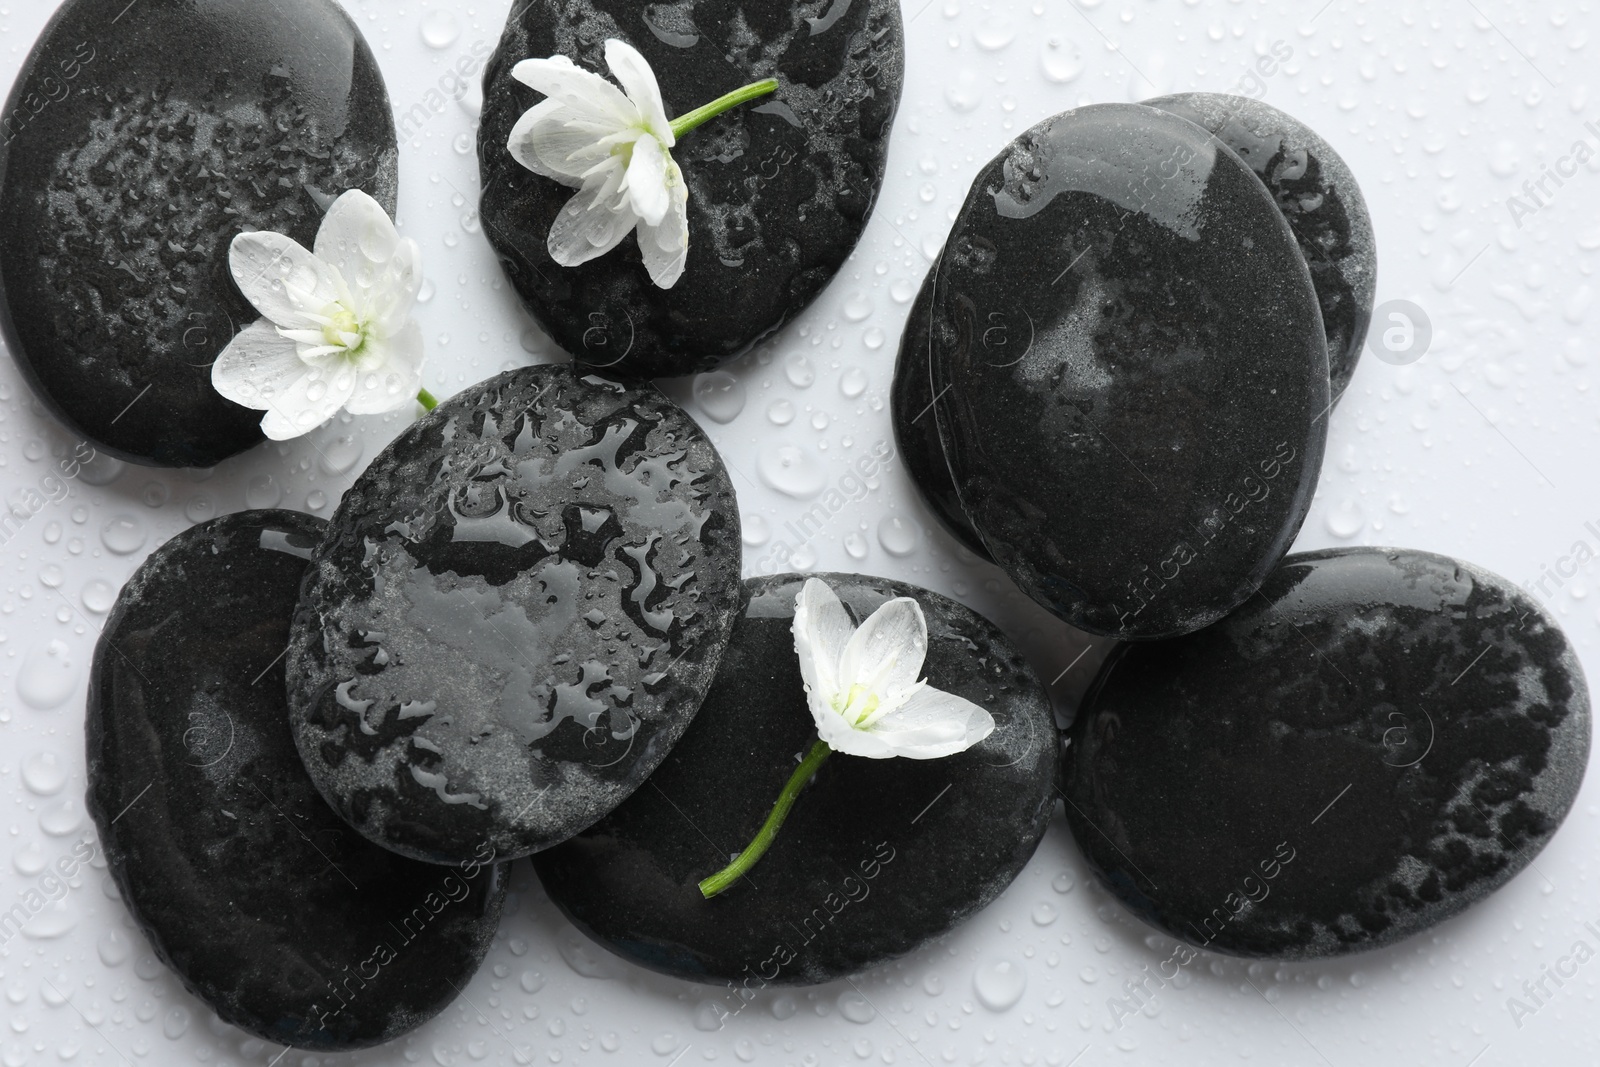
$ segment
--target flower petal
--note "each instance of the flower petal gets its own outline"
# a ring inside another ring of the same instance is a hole
[[[397,334],[382,341],[368,341],[369,345],[380,346],[383,353],[383,363],[374,369],[358,371],[354,391],[344,406],[354,415],[378,414],[400,409],[415,401],[423,383],[421,371],[424,359],[424,340],[420,325],[413,321]]]
[[[823,715],[842,724],[844,718],[830,708],[830,702],[841,694],[840,661],[854,631],[849,615],[830,586],[820,579],[808,578],[796,598],[792,628],[803,681],[813,698],[812,709],[820,731],[823,727]]]
[[[567,267],[577,266],[610,252],[634,227],[638,220],[625,198],[615,203],[608,194],[615,189],[620,168],[594,174],[561,210],[552,226],[548,239],[548,251],[557,264]]]
[[[402,292],[413,287],[414,258],[403,250],[404,243],[388,214],[378,202],[362,190],[352,189],[341,195],[329,209],[322,222],[316,239],[314,251],[317,258],[337,270],[357,298],[358,305],[364,303],[358,294],[374,289]],[[420,287],[420,277],[414,283]]]
[[[654,283],[662,289],[671,289],[685,272],[689,247],[689,233],[687,211],[688,192],[680,170],[669,154],[666,158],[667,185],[671,206],[659,225],[652,227],[641,224],[637,235],[644,263]]]
[[[603,134],[595,131],[592,123],[586,123],[577,118],[577,113],[559,100],[547,98],[525,112],[515,125],[508,139],[508,148],[513,157],[529,170],[571,186],[579,186],[584,173],[609,154],[609,149],[598,144]]]
[[[977,744],[993,732],[995,725],[992,715],[983,708],[959,696],[924,686],[867,729],[854,732],[873,737],[887,748],[890,755],[916,759],[940,758],[961,752]]]
[[[270,320],[260,319],[244,328],[223,351],[212,365],[211,380],[216,391],[231,402],[256,410],[268,410],[270,402],[267,398],[287,390],[297,381],[311,372],[311,368],[298,355],[298,345],[292,340],[282,337]]]
[[[816,720],[819,738],[835,751],[847,755],[877,759],[890,758],[900,754],[888,742],[871,731],[855,729],[841,716],[830,711],[824,719],[813,707],[813,716]]]
[[[316,317],[340,296],[338,279],[328,265],[289,237],[270,231],[243,232],[233,239],[229,252],[231,273],[240,291],[263,316],[277,325],[290,329],[320,328],[321,323]]]
[[[627,169],[624,186],[628,193],[632,208],[646,226],[653,228],[661,223],[672,206],[671,192],[667,184],[667,156],[656,137],[642,135],[635,143],[631,161]]]
[[[898,597],[882,605],[857,630],[841,657],[840,684],[847,689],[858,685],[878,696],[882,703],[895,703],[917,683],[926,657],[928,643],[926,622],[920,604],[910,598]]]
[[[571,108],[576,119],[613,130],[643,123],[639,110],[620,89],[602,76],[577,66],[566,55],[547,58],[523,60],[512,69],[513,77],[550,98],[557,100]]]
[[[664,103],[656,77],[647,60],[632,45],[617,39],[608,39],[605,45],[606,61],[613,75],[626,91],[627,96],[640,115],[646,128],[670,148],[676,144],[670,121],[666,117]]]
[[[264,397],[267,404],[267,415],[262,419],[261,428],[268,438],[274,440],[290,440],[310,432],[332,417],[352,397],[357,377],[357,370],[343,359],[330,359],[325,364],[309,366],[309,373],[295,381],[286,388]]]

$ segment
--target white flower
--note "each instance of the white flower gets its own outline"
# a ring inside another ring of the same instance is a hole
[[[645,266],[657,287],[671,288],[683,274],[688,252],[687,190],[682,173],[669,151],[677,142],[654,74],[644,56],[623,41],[607,40],[604,51],[609,68],[626,93],[602,77],[578,67],[565,56],[521,61],[512,71],[514,77],[547,97],[524,114],[511,133],[507,147],[515,159],[531,171],[580,190],[562,209],[548,236],[548,252],[560,266],[576,266],[612,251],[635,228]]]
[[[421,284],[420,252],[414,240],[400,238],[385,210],[366,193],[353,189],[337,198],[322,221],[312,253],[285,235],[273,232],[245,232],[234,238],[230,250],[230,267],[237,286],[263,317],[239,333],[212,366],[212,382],[217,391],[236,404],[266,412],[260,427],[269,438],[282,441],[303,435],[330,419],[342,406],[357,415],[392,411],[415,401],[421,388],[423,339],[420,327],[409,317]]]
[[[863,757],[931,759],[956,754],[982,741],[995,727],[988,711],[960,697],[931,688],[919,679],[928,647],[928,632],[922,609],[913,598],[896,598],[881,606],[856,630],[837,596],[824,581],[808,578],[796,600],[793,633],[809,704],[821,740],[835,751]]]

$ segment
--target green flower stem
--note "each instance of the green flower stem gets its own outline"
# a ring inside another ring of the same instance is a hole
[[[767,819],[747,848],[727,867],[699,883],[699,888],[705,898],[709,899],[725,891],[741,878],[768,850],[800,793],[832,751],[826,743],[819,739],[813,745],[789,779]]]
[[[714,101],[672,120],[671,125],[675,138],[680,138],[704,123],[739,105],[775,92],[779,86],[778,80],[769,78],[745,86],[721,97]]]
[[[417,397],[418,403],[427,411],[432,411],[438,406],[438,400],[428,390],[424,388],[419,393]]]

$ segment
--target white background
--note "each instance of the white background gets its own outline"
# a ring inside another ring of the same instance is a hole
[[[1228,0],[906,0],[908,80],[881,200],[857,253],[815,306],[759,351],[729,366],[743,410],[721,422],[694,401],[689,381],[668,386],[706,425],[737,474],[751,572],[802,500],[773,488],[804,470],[815,487],[836,485],[852,459],[891,435],[887,398],[898,337],[910,301],[980,165],[1034,122],[1074,106],[1190,89],[1251,91],[1310,123],[1340,150],[1362,182],[1379,235],[1379,300],[1413,300],[1435,327],[1431,350],[1407,367],[1366,358],[1334,416],[1321,489],[1298,546],[1394,544],[1458,555],[1523,583],[1559,566],[1578,540],[1600,550],[1600,500],[1595,497],[1594,299],[1600,166],[1585,167],[1516,224],[1507,199],[1585,140],[1598,149],[1593,0],[1517,5],[1501,0],[1257,3]],[[1583,938],[1596,948],[1596,796],[1591,782],[1564,828],[1531,868],[1470,913],[1390,950],[1322,964],[1272,965],[1204,956],[1142,1014],[1115,1026],[1108,1002],[1132,971],[1167,958],[1171,948],[1092,885],[1059,816],[1029,868],[998,902],[939,944],[847,983],[765,995],[715,1030],[717,991],[646,974],[585,943],[544,900],[528,864],[517,863],[505,920],[487,962],[462,1001],[404,1041],[349,1058],[286,1053],[222,1025],[156,962],[97,869],[0,952],[0,1060],[5,1064],[529,1063],[1022,1064],[1570,1064],[1600,1061],[1593,1009],[1600,964],[1591,962],[1519,1027],[1505,1001]],[[292,445],[261,447],[210,472],[172,473],[101,463],[0,551],[0,904],[7,905],[85,830],[82,725],[85,672],[111,595],[151,550],[191,522],[250,506],[279,505],[323,514],[404,420],[345,418]],[[559,357],[519,310],[476,224],[475,89],[439,112],[401,152],[401,229],[422,243],[431,297],[418,311],[430,341],[427,383],[441,397],[506,368]],[[807,546],[808,564],[899,577],[960,598],[1002,622],[1051,680],[1066,714],[1097,660],[1080,638],[1024,602],[998,572],[961,555],[935,527],[897,465]],[[346,0],[379,57],[398,111],[420,100],[476,42],[496,43],[509,5],[505,0]],[[10,360],[0,361],[0,484],[8,501],[50,471],[72,439],[36,407]],[[1600,675],[1594,568],[1544,585],[1591,675]],[[54,5],[46,0],[0,0],[0,84],[8,85]],[[1281,40],[1294,58],[1256,87],[1249,72]],[[1019,1000],[998,996],[1007,975],[1023,979]]]

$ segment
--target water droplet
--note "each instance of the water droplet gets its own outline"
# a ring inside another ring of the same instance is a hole
[[[860,368],[853,367],[845,371],[840,380],[840,391],[843,396],[849,399],[859,398],[865,391],[869,382],[867,373]]]
[[[725,1012],[719,1004],[705,999],[697,1004],[694,1015],[693,1024],[697,1030],[705,1032],[715,1032],[721,1029],[723,1025],[722,1016]]]
[[[126,463],[103,453],[97,453],[89,460],[81,464],[78,479],[85,484],[96,487],[108,486],[117,479],[126,468]]]
[[[771,488],[797,499],[808,499],[819,494],[825,485],[825,474],[821,463],[809,450],[797,445],[786,445],[773,448],[763,449],[758,456],[758,471],[762,480]]]
[[[320,465],[325,473],[332,475],[342,475],[352,470],[362,457],[363,445],[359,439],[351,435],[345,435],[338,438],[321,449]]]
[[[793,353],[785,360],[785,375],[789,382],[797,388],[807,388],[812,385],[815,380],[815,372],[809,360],[803,353]]]
[[[994,1012],[1004,1012],[1014,1006],[1021,998],[1026,987],[1026,974],[1020,963],[1008,958],[1002,958],[981,964],[974,975],[973,982],[974,991],[980,1003]]]
[[[328,500],[327,494],[324,491],[320,490],[313,490],[307,494],[306,503],[308,510],[315,512],[321,511],[327,506]]]
[[[252,509],[266,509],[276,507],[282,500],[282,489],[271,475],[263,474],[251,478],[246,487],[245,496],[246,506]]]
[[[770,527],[765,517],[759,514],[751,514],[742,517],[742,537],[745,544],[751,547],[758,547],[767,543],[770,538]]]
[[[666,1056],[678,1048],[678,1038],[672,1032],[663,1032],[655,1037],[651,1043],[652,1050],[658,1055]]]
[[[179,1006],[168,1011],[163,1022],[163,1032],[168,1039],[176,1040],[184,1036],[190,1025],[190,1013],[186,1008]]]
[[[39,842],[35,841],[29,843],[18,850],[13,857],[13,864],[20,873],[26,876],[36,875],[43,871],[49,863]]]
[[[974,39],[979,48],[988,51],[999,51],[1008,46],[1015,38],[1015,30],[1011,20],[1002,15],[991,15],[982,22],[974,35]]]
[[[525,970],[520,977],[519,983],[523,991],[531,994],[536,993],[543,988],[545,981],[541,973],[534,970]]]
[[[1041,50],[1041,68],[1046,79],[1057,84],[1069,83],[1078,77],[1084,70],[1084,59],[1080,50],[1072,41],[1053,37],[1045,41]]]
[[[756,1048],[749,1038],[742,1038],[735,1042],[735,1054],[741,1062],[749,1063],[754,1061],[756,1056]]]
[[[82,827],[84,815],[81,801],[73,797],[68,797],[48,805],[42,810],[39,817],[40,828],[47,834],[54,837],[63,837],[74,833]]]
[[[865,536],[858,531],[852,531],[843,538],[844,547],[851,558],[858,561],[865,560],[869,554],[870,546]]]
[[[116,967],[127,960],[129,953],[129,948],[127,940],[121,933],[115,930],[107,930],[100,936],[97,946],[98,953],[103,963],[109,967]]]
[[[871,301],[863,292],[856,291],[847,298],[842,309],[846,319],[852,322],[860,322],[865,320],[871,315],[873,308]]]
[[[420,26],[421,37],[425,44],[434,49],[444,49],[450,47],[460,37],[460,25],[455,15],[448,10],[440,8],[431,11],[423,17]]]
[[[425,304],[430,302],[433,298],[436,292],[436,286],[431,278],[424,278],[419,288],[416,300],[418,303]]]
[[[146,526],[142,520],[131,514],[124,513],[113,517],[101,529],[101,540],[111,552],[120,555],[132,554],[144,546],[148,536]]]
[[[795,407],[789,400],[778,400],[770,406],[767,413],[769,419],[773,424],[781,426],[790,424],[795,416]]]
[[[53,545],[59,543],[64,532],[62,524],[58,521],[52,521],[45,526],[44,535],[44,539],[47,544]]]
[[[76,689],[79,679],[77,658],[68,644],[59,638],[45,638],[36,643],[26,654],[16,677],[17,693],[24,703],[37,710],[48,710],[58,707],[68,699]]]
[[[110,584],[100,579],[93,579],[85,584],[81,594],[82,601],[89,610],[97,614],[103,614],[109,611],[115,602],[116,592]]]
[[[863,343],[870,350],[875,351],[881,349],[886,341],[886,336],[883,330],[876,325],[866,330],[863,336]]]
[[[1365,525],[1365,517],[1360,505],[1353,499],[1347,498],[1337,506],[1329,509],[1325,516],[1325,525],[1329,533],[1336,537],[1348,539],[1357,535]]]
[[[970,70],[964,69],[948,82],[945,89],[945,99],[953,110],[959,113],[969,113],[976,109],[982,101],[982,91],[977,76]]]
[[[915,553],[920,537],[920,530],[915,522],[900,516],[890,515],[883,518],[878,525],[878,539],[883,548],[893,556],[903,558]]]
[[[37,752],[24,759],[22,776],[25,786],[37,795],[46,796],[54,795],[64,787],[67,778],[66,770],[54,752]]]
[[[781,1021],[791,1018],[798,1012],[798,1006],[793,996],[787,994],[783,994],[774,999],[771,1005],[772,1016]]]
[[[922,978],[922,987],[929,996],[938,996],[942,994],[945,987],[943,979],[937,974],[930,972]]]
[[[40,569],[39,577],[41,584],[49,588],[58,589],[62,585],[64,576],[60,566],[53,564],[49,564]]]
[[[876,1011],[862,994],[854,990],[849,990],[839,995],[837,1002],[841,1015],[849,1021],[860,1024],[871,1022],[876,1016]]]
[[[1058,916],[1058,910],[1055,905],[1048,902],[1041,902],[1032,910],[1032,919],[1035,925],[1042,927],[1052,924]]]
[[[186,518],[193,524],[205,523],[215,515],[215,503],[209,494],[204,492],[198,492],[186,502],[184,510]]]
[[[573,971],[582,976],[592,978],[609,978],[612,972],[607,962],[588,945],[569,939],[560,946],[560,952],[564,960]]]
[[[731,374],[722,370],[698,375],[694,379],[693,394],[697,403],[705,414],[716,422],[724,424],[731,423],[744,409],[746,402],[746,393],[743,383]]]
[[[1070,873],[1062,872],[1056,876],[1052,881],[1052,888],[1058,893],[1064,894],[1069,892],[1075,887],[1075,879]]]

